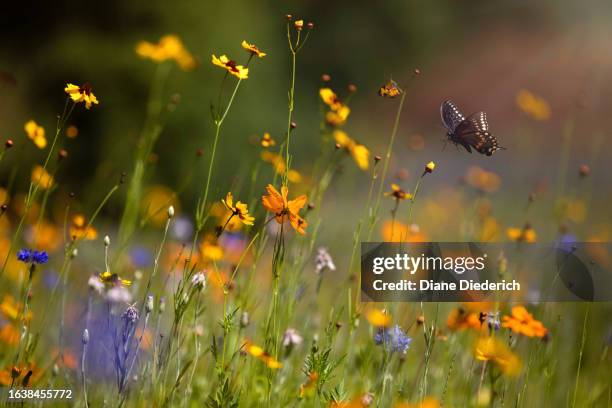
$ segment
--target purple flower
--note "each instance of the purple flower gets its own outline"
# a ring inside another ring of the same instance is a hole
[[[31,249],[23,248],[18,251],[17,256],[18,260],[25,263],[30,263],[43,264],[47,263],[49,259],[48,255],[46,251],[32,251]]]
[[[387,348],[392,352],[400,352],[404,354],[406,353],[411,343],[412,339],[403,332],[399,325],[395,325],[393,328],[389,329],[383,328],[379,328],[374,336],[374,340],[377,345],[382,345]]]
[[[129,305],[126,309],[121,316],[124,321],[131,323],[135,323],[139,318],[139,314],[138,309],[133,305]]]

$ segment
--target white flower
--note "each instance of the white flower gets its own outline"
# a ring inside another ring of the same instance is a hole
[[[317,250],[317,254],[315,258],[316,270],[317,275],[326,269],[328,269],[335,272],[336,268],[332,258],[327,249],[323,247],[319,247]]]
[[[191,280],[192,285],[196,287],[201,290],[205,288],[206,286],[206,276],[203,272],[199,272],[195,274],[194,274]]]
[[[106,298],[109,302],[114,303],[130,303],[132,300],[132,296],[130,292],[126,288],[122,286],[115,286],[108,290],[106,294]]]
[[[92,275],[89,279],[88,281],[88,285],[90,289],[98,293],[98,294],[102,294],[104,290],[105,286],[96,275]]]
[[[302,336],[296,330],[292,328],[288,328],[285,332],[284,334],[282,343],[284,347],[296,346],[301,344],[303,340]]]

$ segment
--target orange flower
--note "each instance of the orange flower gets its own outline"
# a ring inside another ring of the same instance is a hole
[[[507,234],[508,238],[516,242],[526,242],[531,243],[536,242],[537,235],[534,229],[527,223],[523,228],[512,227],[507,229]]]
[[[276,221],[280,224],[284,223],[288,219],[293,228],[299,233],[304,235],[307,222],[299,216],[299,211],[303,208],[307,200],[307,195],[302,195],[292,200],[288,200],[288,189],[286,186],[282,186],[280,194],[273,185],[269,184],[266,188],[268,195],[262,196],[262,202],[264,207],[270,212],[274,213]]]
[[[381,230],[383,241],[388,242],[427,242],[427,236],[421,231],[419,226],[415,224],[409,226],[399,221],[388,220],[383,223]]]
[[[479,317],[479,313],[475,312],[470,312],[460,307],[452,310],[447,319],[447,324],[448,328],[455,331],[459,331],[467,329],[473,329],[480,330],[482,326],[482,322],[481,322]]]
[[[236,216],[243,224],[248,225],[253,225],[255,218],[249,214],[247,204],[237,201],[234,205],[233,198],[233,194],[230,192],[228,192],[225,199],[222,199],[222,202],[225,206],[231,213],[230,218]]]
[[[386,327],[390,326],[391,322],[391,316],[383,310],[373,309],[367,312],[366,318],[373,326],[378,327]]]
[[[548,329],[543,324],[543,323],[533,318],[533,315],[529,313],[524,306],[516,306],[512,308],[511,316],[503,316],[502,327],[508,328],[517,333],[530,337],[537,337],[542,338],[548,333]]]
[[[281,363],[272,356],[266,352],[263,348],[254,344],[249,340],[245,340],[243,347],[247,353],[263,362],[271,369],[278,369],[282,367],[282,363]]]
[[[75,214],[72,219],[72,224],[70,228],[70,235],[73,240],[80,239],[91,240],[95,240],[98,235],[97,230],[92,226],[87,227],[87,222],[85,216],[81,214]]]
[[[0,330],[0,341],[10,346],[13,346],[19,343],[20,334],[19,330],[9,323],[6,323]]]
[[[483,361],[491,361],[499,367],[503,374],[510,376],[516,376],[521,373],[522,363],[517,355],[513,353],[511,349],[503,342],[495,337],[480,337],[477,341],[473,351],[476,359]]]

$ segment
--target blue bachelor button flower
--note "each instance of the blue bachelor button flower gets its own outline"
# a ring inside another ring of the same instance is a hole
[[[379,328],[374,336],[374,340],[377,345],[382,345],[387,348],[392,352],[400,352],[404,354],[406,353],[411,343],[412,339],[403,332],[399,325],[395,325],[392,329],[383,328]]]
[[[43,264],[47,263],[49,259],[48,255],[46,251],[34,251],[32,254],[32,261],[35,263],[39,264]]]
[[[32,258],[32,251],[29,249],[20,249],[17,254],[17,259],[22,262],[27,263],[31,262]]]

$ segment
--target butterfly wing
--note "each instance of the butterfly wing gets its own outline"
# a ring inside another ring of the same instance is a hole
[[[487,120],[487,116],[485,112],[478,112],[471,115],[457,126],[454,133],[454,141],[463,145],[467,150],[471,152],[471,146],[480,153],[490,156],[497,150],[504,149],[498,143],[496,138],[489,132],[489,126]]]
[[[465,119],[464,115],[460,111],[456,105],[450,100],[447,100],[442,103],[440,108],[441,118],[444,125],[447,129],[450,134],[454,133],[457,128]]]

